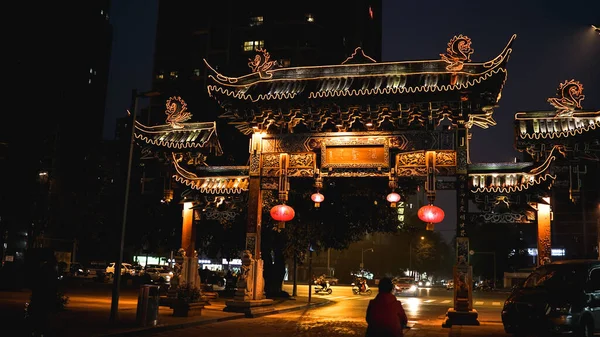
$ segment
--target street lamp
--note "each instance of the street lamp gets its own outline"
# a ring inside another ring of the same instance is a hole
[[[118,259],[114,267],[115,268],[113,282],[110,317],[110,322],[115,323],[118,318],[118,305],[120,293],[120,285],[121,271],[123,260],[124,243],[125,239],[127,214],[128,208],[128,200],[130,188],[131,173],[133,152],[134,147],[136,115],[138,107],[139,98],[148,97],[154,97],[160,95],[160,93],[155,91],[150,91],[138,93],[135,89],[133,90],[134,104],[132,115],[131,135],[128,162],[128,166],[125,191],[124,205],[119,252]]]
[[[361,252],[361,263],[360,265],[361,271],[364,267],[364,252],[369,251],[373,252],[374,251],[373,248],[370,248],[366,249],[362,249]]]
[[[413,271],[412,270],[412,243],[413,241],[411,236],[411,240],[409,242],[409,271],[412,276]],[[421,235],[420,240],[424,240],[425,238],[426,237],[422,236]]]

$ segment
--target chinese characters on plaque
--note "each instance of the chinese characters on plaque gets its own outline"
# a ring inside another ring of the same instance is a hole
[[[366,145],[364,146],[327,146],[325,159],[328,166],[337,166],[344,165],[357,166],[364,165],[368,166],[373,165],[381,165],[379,166],[387,165],[387,161],[385,153],[386,148],[382,145]]]

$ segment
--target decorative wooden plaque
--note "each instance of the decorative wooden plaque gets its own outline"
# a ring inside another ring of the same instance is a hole
[[[322,148],[321,163],[323,168],[389,168],[389,148],[385,142],[379,144],[354,144],[348,145],[338,144],[330,145],[324,144]]]

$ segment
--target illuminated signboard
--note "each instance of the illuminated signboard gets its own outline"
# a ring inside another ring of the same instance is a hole
[[[323,168],[337,167],[342,168],[385,168],[389,167],[389,149],[387,143],[383,142],[379,143],[370,143],[366,140],[363,144],[359,141],[355,141],[349,144],[344,144],[339,142],[334,144],[323,144],[321,159]]]

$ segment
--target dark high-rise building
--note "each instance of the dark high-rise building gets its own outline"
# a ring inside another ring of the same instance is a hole
[[[8,154],[11,162],[9,176],[12,182],[19,181],[20,189],[1,189],[0,194],[10,193],[9,202],[0,211],[3,222],[10,222],[10,228],[24,228],[29,234],[29,245],[35,244],[35,237],[44,235],[46,241],[50,238],[73,240],[90,226],[90,208],[94,201],[97,163],[94,158],[96,149],[101,139],[112,37],[112,29],[108,19],[110,0],[71,3],[49,2],[34,5],[22,3],[10,5],[18,7],[9,10],[14,21],[11,37],[10,69],[11,87],[14,91],[13,102],[17,104],[13,113],[1,123],[0,142],[7,142]]]
[[[206,71],[205,59],[229,75],[243,75],[249,73],[248,59],[254,57],[256,48],[264,48],[283,67],[335,64],[340,64],[360,46],[368,56],[376,60],[381,60],[381,29],[382,23],[381,0],[319,1],[311,0],[287,3],[283,7],[280,1],[268,1],[252,2],[225,0],[206,2],[183,2],[159,1],[159,10],[156,44],[153,89],[161,92],[165,95],[181,95],[186,101],[195,121],[211,121],[216,119],[216,110],[212,101],[207,100],[205,75]],[[163,107],[154,110],[151,120],[152,125],[164,122]],[[164,96],[159,101],[164,103]]]

